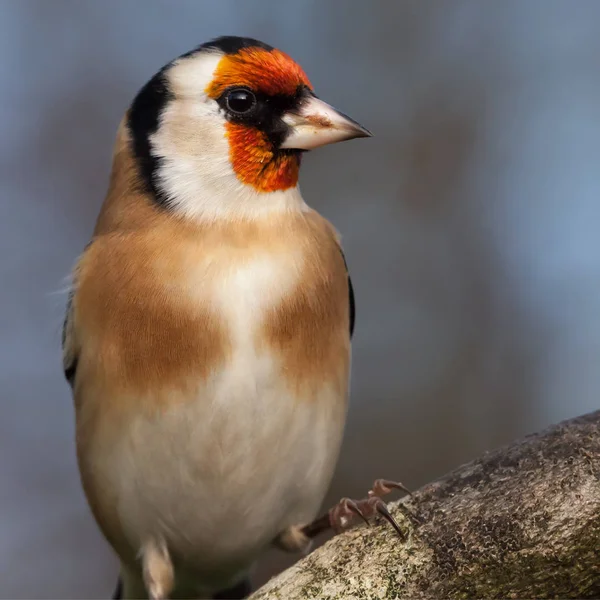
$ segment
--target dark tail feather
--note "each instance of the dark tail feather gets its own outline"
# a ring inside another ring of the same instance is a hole
[[[117,584],[112,596],[112,600],[122,600],[122,595],[123,591],[122,587],[122,581],[120,577],[117,582]]]
[[[227,590],[224,590],[214,595],[214,600],[242,600],[248,597],[252,592],[252,588],[251,583],[249,579],[245,579],[233,587]]]
[[[232,599],[239,600],[246,598],[253,591],[249,580],[244,580],[231,589],[223,591],[215,596],[217,600],[221,598],[230,600]],[[115,589],[113,593],[112,600],[122,600],[123,587],[121,578],[119,578]]]

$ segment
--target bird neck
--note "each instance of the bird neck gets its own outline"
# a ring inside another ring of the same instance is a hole
[[[170,215],[192,223],[206,224],[220,222],[261,221],[267,218],[304,213],[310,210],[303,200],[298,185],[271,191],[261,191],[254,186],[243,183],[231,168],[222,167],[219,177],[209,176],[207,172],[187,169],[185,164],[171,167],[171,171],[163,172],[161,183],[168,190],[167,201],[162,201],[142,184],[139,166],[133,153],[129,132],[124,119],[118,130],[113,155],[113,162],[109,189],[96,225],[95,234],[111,231],[121,231],[143,228],[151,225],[152,221]]]

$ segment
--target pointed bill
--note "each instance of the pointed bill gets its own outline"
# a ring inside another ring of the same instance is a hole
[[[288,125],[289,131],[280,147],[286,149],[309,150],[325,145],[361,137],[371,137],[372,133],[358,123],[315,96],[310,94],[298,109],[286,113],[283,117],[284,122]]]

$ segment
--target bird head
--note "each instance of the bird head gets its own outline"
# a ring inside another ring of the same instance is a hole
[[[246,200],[245,208],[254,211],[269,205],[269,201],[257,202],[256,196],[268,195],[271,205],[288,202],[296,190],[301,153],[328,144],[371,135],[366,129],[317,97],[307,76],[301,67],[285,53],[257,40],[235,37],[222,37],[201,46],[166,65],[138,93],[128,112],[127,123],[141,176],[158,202],[189,214],[214,211],[241,210],[242,200]]]

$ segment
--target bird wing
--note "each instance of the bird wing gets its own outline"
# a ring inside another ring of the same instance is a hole
[[[78,351],[76,351],[73,311],[73,299],[74,293],[71,291],[68,298],[65,317],[63,324],[62,335],[62,352],[63,368],[65,377],[71,386],[73,386],[78,362]]]
[[[74,307],[75,289],[77,281],[78,264],[72,272],[73,282],[68,297],[62,331],[62,357],[64,376],[69,383],[73,388],[79,357],[79,349],[77,339],[74,317]],[[84,249],[82,257],[92,244],[90,241]]]
[[[349,301],[349,321],[350,337],[352,338],[354,330],[356,309],[355,298],[352,282],[349,272],[346,259],[343,251],[340,246],[340,252],[342,256],[346,270],[348,279]]]

